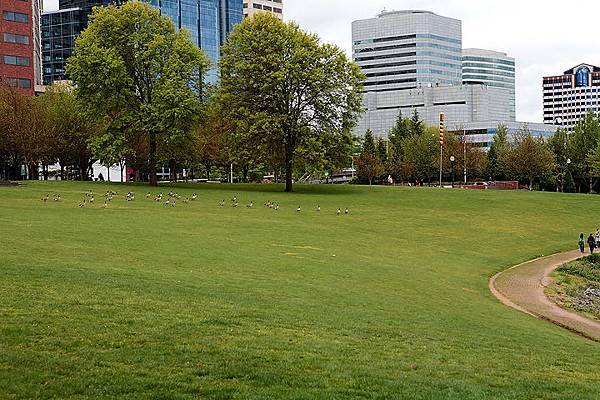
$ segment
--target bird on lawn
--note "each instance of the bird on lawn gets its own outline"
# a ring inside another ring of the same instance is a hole
[[[338,216],[341,215],[341,210],[339,207],[337,210],[337,214]]]
[[[299,205],[298,208],[297,207],[296,212],[300,213],[301,212],[301,208]]]
[[[232,206],[232,207],[237,208],[238,207],[238,203],[236,202],[234,202]]]
[[[197,197],[197,195],[198,194],[194,193],[191,198],[192,201],[195,201]]]
[[[175,207],[176,206],[176,202],[174,199],[171,204],[172,207]]]
[[[316,209],[317,212],[320,212],[321,210],[321,208],[319,204]]]
[[[108,204],[106,200],[105,199],[103,206],[101,207],[106,208],[108,207]]]
[[[347,207],[345,210],[345,215],[348,215],[349,214],[349,210]]]
[[[94,203],[94,196],[91,196],[89,201],[90,203]]]
[[[225,203],[225,200],[222,200],[219,204],[220,207],[224,207]]]
[[[55,195],[55,196],[53,200],[56,202],[60,201],[61,199],[61,198],[60,194],[59,194]]]
[[[248,208],[253,208],[253,201],[250,202],[250,203],[245,206]]]
[[[88,201],[84,198],[82,203],[81,203],[77,206],[81,208],[85,207],[85,206],[87,202]]]
[[[237,203],[238,200],[236,196],[235,195],[232,199],[232,201],[233,203]]]
[[[165,206],[169,206],[170,204],[170,198],[166,200],[164,204]]]
[[[149,191],[146,195],[146,197],[148,200],[151,196],[151,194]]]
[[[45,197],[41,198],[41,201],[46,202],[47,202],[49,198],[49,194],[48,193]]]
[[[276,212],[277,211],[279,210],[279,204],[276,204],[274,208]]]

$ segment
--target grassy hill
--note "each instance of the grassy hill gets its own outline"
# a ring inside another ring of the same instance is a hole
[[[145,198],[148,187],[80,183],[36,182],[0,190],[0,398],[239,399],[598,399],[600,383],[600,345],[501,305],[487,290],[489,276],[523,260],[576,247],[579,232],[590,233],[597,223],[589,213],[600,206],[600,197],[539,193],[321,186],[298,187],[295,194],[283,194],[278,186],[184,186],[159,189],[166,195],[171,189],[186,197],[198,192],[198,200],[171,208]],[[94,206],[76,207],[90,188],[95,194]],[[119,192],[106,210],[101,207],[106,189]],[[280,203],[279,212],[262,206],[267,200]],[[136,201],[126,203],[124,193],[135,191]],[[241,200],[238,209],[228,205],[234,194]],[[350,209],[350,215],[336,216],[337,207]],[[61,202],[52,202],[53,193],[61,193]],[[50,193],[47,204],[39,199]]]

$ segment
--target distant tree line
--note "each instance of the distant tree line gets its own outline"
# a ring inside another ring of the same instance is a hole
[[[445,134],[444,155],[442,169],[444,182],[450,182],[453,172],[457,181],[461,181],[465,160],[469,182],[495,180],[493,181],[517,180],[531,189],[580,192],[600,192],[600,118],[590,111],[576,126],[572,134],[563,129],[558,129],[554,135],[546,139],[534,136],[525,124],[515,133],[510,135],[505,125],[499,126],[488,151],[465,140],[464,136],[451,133]],[[439,128],[426,126],[415,111],[411,118],[404,118],[401,113],[386,139],[376,139],[370,130],[363,136],[357,157],[358,177],[365,183],[387,183],[390,176],[396,183],[431,183],[439,180]],[[454,164],[449,160],[454,155]]]
[[[294,23],[285,23],[266,13],[246,20],[234,29],[221,51],[218,82],[208,84],[210,63],[202,50],[194,46],[187,30],[176,30],[171,20],[149,5],[139,2],[128,2],[121,6],[98,7],[94,10],[87,29],[78,37],[73,55],[68,61],[67,70],[73,85],[55,85],[40,97],[28,98],[7,87],[0,87],[0,179],[39,179],[39,170],[47,172],[47,166],[60,163],[62,178],[90,179],[90,167],[96,160],[107,166],[118,164],[132,168],[134,180],[157,184],[157,167],[168,166],[175,181],[182,169],[209,179],[213,173],[228,176],[231,168],[241,181],[260,180],[267,174],[285,182],[287,191],[293,191],[293,181],[304,175],[336,170],[349,165],[353,143],[352,130],[362,109],[362,84],[365,77],[337,46],[321,43],[318,36],[304,32]]]

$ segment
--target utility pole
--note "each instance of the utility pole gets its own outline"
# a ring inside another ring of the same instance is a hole
[[[439,129],[440,139],[439,137],[440,145],[440,156],[439,177],[439,186],[442,187],[443,167],[443,151],[445,135],[445,128],[444,113],[440,113],[440,122]]]
[[[463,155],[464,183],[466,186],[467,182],[467,160],[466,141],[466,129],[463,125]]]

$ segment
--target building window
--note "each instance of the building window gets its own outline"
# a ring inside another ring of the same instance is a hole
[[[17,87],[23,89],[27,89],[31,88],[31,80],[23,78],[5,78],[5,82],[10,86],[13,87]]]
[[[9,11],[5,11],[4,10],[3,15],[4,20],[9,21],[21,23],[27,23],[29,20],[29,16],[26,14],[15,12]]]
[[[5,55],[4,58],[4,63],[9,65],[26,66],[30,66],[30,58],[28,57]]]
[[[14,34],[10,33],[4,33],[3,36],[3,41],[7,43],[11,43],[22,44],[26,45],[29,44],[29,37],[25,35]]]

